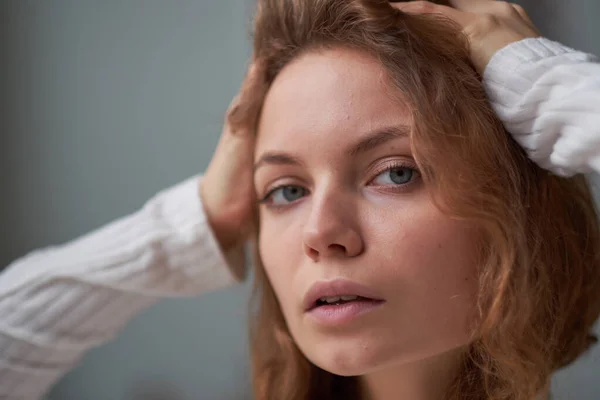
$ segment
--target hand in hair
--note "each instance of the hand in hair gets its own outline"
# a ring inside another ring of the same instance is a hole
[[[469,38],[472,62],[479,72],[482,73],[494,54],[507,45],[528,38],[537,37],[541,35],[527,14],[521,6],[504,1],[484,0],[447,0],[451,7],[426,1],[417,1],[394,3],[392,5],[404,12],[422,14],[441,14],[451,19],[460,25],[465,33]]]
[[[239,98],[252,89],[255,78],[253,73],[254,69],[251,64],[239,93],[232,102],[227,112],[224,127],[219,142],[204,176],[201,182],[200,193],[205,212],[216,238],[224,252],[242,245],[251,232],[255,203],[255,195],[253,181],[253,158],[255,135],[247,128],[235,128],[231,122],[239,111]]]

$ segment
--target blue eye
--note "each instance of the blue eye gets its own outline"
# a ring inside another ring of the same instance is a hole
[[[272,205],[284,205],[295,201],[305,196],[306,194],[306,190],[299,186],[286,185],[288,186],[281,186],[273,190],[268,194],[264,200],[264,202],[267,202]]]
[[[394,167],[386,170],[377,176],[373,181],[374,182],[379,185],[403,185],[411,182],[414,178],[416,174],[416,170],[414,168],[406,167]]]

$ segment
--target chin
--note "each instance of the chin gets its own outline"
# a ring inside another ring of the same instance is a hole
[[[301,350],[308,360],[320,368],[336,375],[345,376],[357,376],[369,373],[388,363],[389,351],[385,357],[386,352],[381,347],[382,342],[375,346],[370,340],[353,339],[332,338],[329,340],[320,340],[316,346],[314,343],[310,346],[300,346]]]

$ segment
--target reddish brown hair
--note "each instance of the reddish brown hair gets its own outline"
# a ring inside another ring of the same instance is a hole
[[[551,175],[533,164],[505,131],[488,104],[479,77],[470,63],[466,40],[455,25],[439,18],[409,15],[392,8],[387,0],[259,0],[254,29],[254,78],[242,97],[237,112],[229,118],[232,126],[256,127],[266,92],[282,68],[303,52],[335,47],[347,47],[370,54],[382,63],[401,97],[411,107],[414,129],[412,135],[413,153],[437,206],[452,217],[470,221],[481,229],[480,295],[478,301],[479,319],[461,371],[447,392],[450,399],[530,400],[547,390],[551,373],[573,361],[595,341],[590,329],[600,313],[600,240],[596,211],[586,182],[582,176],[566,179]],[[277,399],[294,400],[359,398],[356,379],[335,376],[312,365],[293,342],[273,291],[260,264],[256,271],[256,299],[251,336],[254,391],[257,400]]]

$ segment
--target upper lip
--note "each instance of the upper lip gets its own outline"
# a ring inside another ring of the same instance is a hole
[[[307,311],[315,307],[318,300],[323,297],[328,297],[348,295],[353,295],[379,301],[383,300],[371,289],[355,282],[344,279],[334,279],[336,280],[324,281],[320,281],[313,284],[305,295],[303,301],[303,308]]]

